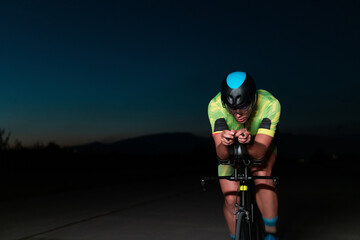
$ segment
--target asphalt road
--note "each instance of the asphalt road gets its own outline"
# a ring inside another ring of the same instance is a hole
[[[0,240],[18,240],[22,239],[51,240],[147,240],[220,239],[229,239],[227,230],[222,213],[222,197],[217,183],[209,184],[207,192],[203,192],[200,185],[199,178],[193,176],[175,180],[171,179],[166,182],[162,180],[146,180],[142,182],[132,182],[131,180],[117,184],[92,187],[70,189],[66,191],[57,191],[44,194],[24,196],[0,201]],[[281,176],[279,188],[280,209],[279,215],[281,239],[296,239],[356,240],[360,239],[360,182],[354,174],[334,176],[335,171],[330,174],[322,173],[319,177],[314,174],[289,174]]]

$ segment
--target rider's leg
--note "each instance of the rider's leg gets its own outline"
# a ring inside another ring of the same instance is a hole
[[[221,189],[225,199],[224,204],[224,216],[230,233],[233,237],[235,234],[235,219],[234,214],[235,208],[234,208],[236,200],[239,202],[240,198],[238,197],[237,199],[236,194],[239,187],[239,182],[229,181],[230,180],[221,179],[220,182]]]
[[[269,233],[276,233],[277,229],[276,228],[276,222],[278,214],[278,199],[277,195],[275,191],[275,186],[272,180],[259,179],[255,181],[255,183],[257,189],[256,198],[257,204],[266,224],[265,225],[265,231]],[[275,162],[276,156],[274,152],[269,152],[265,161],[261,166],[256,166],[251,168],[253,176],[270,176]]]

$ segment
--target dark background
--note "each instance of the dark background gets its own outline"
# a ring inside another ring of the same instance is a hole
[[[220,89],[220,81],[230,72],[238,70],[246,71],[253,75],[258,87],[269,91],[280,101],[282,107],[281,122],[281,132],[305,135],[338,136],[359,134],[359,53],[359,1],[263,1],[255,3],[251,1],[93,1],[0,1],[0,84],[0,128],[11,133],[11,145],[17,138],[25,147],[53,142],[61,146],[70,146],[90,143],[96,141],[110,143],[129,138],[160,133],[189,132],[204,137],[210,136],[210,128],[207,116],[207,105]]]
[[[207,116],[207,103],[218,93],[221,81],[230,71],[241,70],[252,73],[258,86],[271,92],[281,103],[279,157],[275,170],[278,175],[318,175],[347,174],[346,169],[355,169],[359,161],[359,93],[359,5],[359,1],[278,1],[274,2],[228,1],[138,1],[134,2],[112,1],[1,1],[0,6],[0,80],[1,173],[4,195],[10,197],[64,189],[121,182],[128,178],[136,181],[142,176],[157,178],[188,174],[197,179],[205,175],[216,175],[216,159]]]
[[[206,213],[211,215],[221,208],[222,197],[218,188],[212,195],[201,195],[200,180],[202,176],[216,176],[217,162],[207,114],[208,102],[219,92],[221,80],[230,72],[239,70],[249,72],[254,78],[258,88],[268,90],[281,102],[280,134],[277,161],[273,174],[279,177],[280,225],[284,239],[314,239],[314,232],[326,239],[335,236],[358,238],[357,228],[359,193],[358,173],[360,157],[358,136],[360,132],[359,107],[360,6],[359,1],[191,1],[84,1],[6,0],[0,2],[0,168],[1,206],[6,210],[2,220],[9,233],[21,236],[40,235],[45,232],[54,233],[57,240],[59,232],[50,230],[62,226],[74,238],[83,232],[77,228],[68,228],[67,224],[78,221],[76,216],[83,207],[88,219],[106,210],[109,198],[119,203],[111,206],[119,209],[126,194],[130,201],[136,199],[127,190],[133,186],[152,186],[152,182],[161,182],[162,188],[148,188],[148,196],[156,196],[161,189],[174,190],[173,183],[177,181],[179,189],[190,186],[197,190],[189,194],[187,203],[177,203],[181,212],[193,213],[192,220],[200,216],[193,204],[193,194]],[[165,218],[157,215],[159,235],[164,233],[163,224],[173,218],[168,213],[174,206],[159,201],[154,204],[163,206]],[[138,231],[138,221],[121,212],[117,216],[125,218],[124,223],[134,220],[132,227]],[[84,204],[90,199],[102,200],[95,207]],[[126,233],[117,220],[110,227]],[[205,216],[198,221],[208,228],[210,219]],[[68,202],[58,201],[56,193],[63,193]],[[95,230],[95,236],[106,234],[105,228]],[[189,222],[188,234],[194,236],[193,224]],[[169,228],[169,235],[181,230],[176,224],[176,229]],[[221,212],[215,220],[223,223]],[[44,220],[35,227],[37,218]],[[45,200],[54,199],[54,205]],[[67,209],[61,214],[55,210]],[[105,198],[99,193],[108,192]],[[73,194],[79,197],[72,202]]]

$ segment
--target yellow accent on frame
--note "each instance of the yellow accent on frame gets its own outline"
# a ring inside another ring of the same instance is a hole
[[[240,191],[247,191],[248,190],[248,186],[246,185],[241,185],[240,187]]]

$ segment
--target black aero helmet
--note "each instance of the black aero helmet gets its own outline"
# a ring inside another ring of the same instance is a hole
[[[256,86],[254,81],[252,77],[248,74],[244,72],[237,71],[229,74],[226,77],[222,82],[221,91],[221,99],[223,104],[232,109],[237,109],[246,107],[250,105],[253,106],[255,102],[256,96]]]

